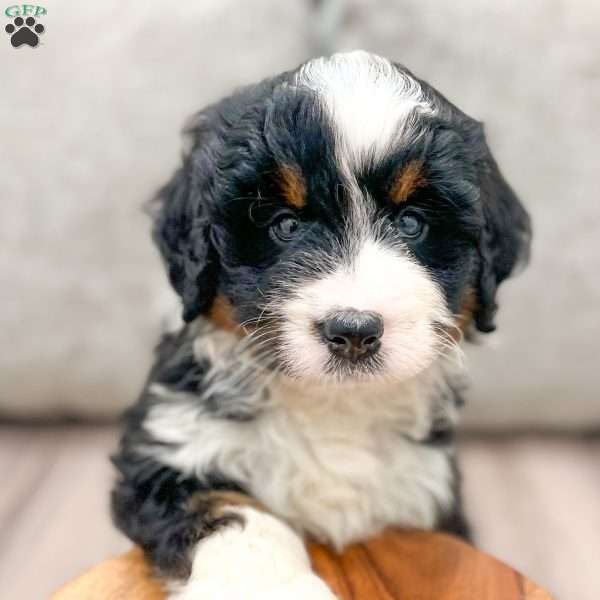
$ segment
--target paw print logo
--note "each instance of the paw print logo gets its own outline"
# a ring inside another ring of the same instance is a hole
[[[10,40],[12,46],[16,48],[25,44],[31,47],[36,47],[39,43],[39,34],[44,33],[45,29],[42,24],[36,24],[36,20],[31,16],[24,20],[22,17],[16,17],[13,22],[6,25],[5,30],[7,34],[11,35]]]

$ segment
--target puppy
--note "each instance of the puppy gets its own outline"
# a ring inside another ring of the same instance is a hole
[[[452,438],[459,399],[462,335],[470,326],[484,332],[493,331],[497,287],[527,255],[530,236],[529,217],[502,176],[486,144],[482,127],[402,66],[360,50],[312,60],[297,69],[240,90],[197,114],[187,130],[192,142],[181,167],[153,202],[154,236],[183,309],[183,327],[164,336],[141,398],[128,414],[120,447],[113,460],[119,475],[111,497],[115,524],[143,550],[169,585],[171,599],[333,598],[333,594],[311,571],[303,540],[311,537],[339,548],[391,526],[444,529],[466,536]]]

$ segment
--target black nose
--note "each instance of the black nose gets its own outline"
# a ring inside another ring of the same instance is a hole
[[[331,313],[320,325],[320,330],[327,343],[330,350],[335,354],[354,361],[364,357],[372,355],[378,351],[381,345],[380,339],[383,333],[383,319],[378,313],[348,309]]]

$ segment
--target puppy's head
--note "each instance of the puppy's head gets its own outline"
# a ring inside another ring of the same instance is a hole
[[[252,334],[250,338],[292,376],[317,380],[387,376],[403,379],[415,376],[447,348],[455,330],[473,323],[480,331],[492,331],[497,287],[529,251],[529,217],[498,170],[486,144],[482,127],[403,67],[362,51],[311,61],[298,69],[242,90],[196,115],[188,129],[192,145],[180,169],[158,196],[154,235],[164,258],[172,285],[181,297],[186,322],[204,313],[222,325]]]

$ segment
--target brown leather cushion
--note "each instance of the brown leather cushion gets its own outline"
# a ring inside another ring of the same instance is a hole
[[[321,545],[311,544],[309,548],[315,570],[326,580],[341,600],[551,600],[551,596],[526,578],[508,566],[453,537],[438,533],[390,531],[365,543],[353,545],[340,555]],[[53,596],[53,600],[164,600],[164,593],[159,582],[153,577],[149,566],[139,549],[134,549],[124,555],[105,561],[68,584]]]

